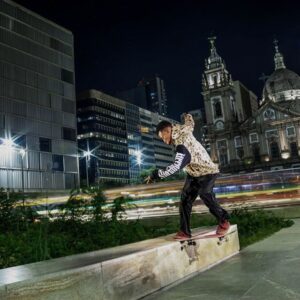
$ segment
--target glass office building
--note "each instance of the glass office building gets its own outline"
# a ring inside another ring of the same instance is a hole
[[[78,185],[79,178],[77,148],[75,84],[73,35],[70,31],[48,20],[9,0],[0,0],[0,153],[0,187],[17,190],[23,188],[27,190],[35,190],[48,189],[56,190],[71,189]]]
[[[78,122],[78,144],[82,153],[92,151],[88,159],[83,157],[80,161],[80,167],[81,179],[86,180],[86,175],[88,172],[88,180],[91,185],[99,184],[101,182],[116,182],[125,184],[134,183],[138,178],[141,171],[154,167],[164,167],[173,162],[174,155],[172,147],[165,144],[155,136],[155,126],[162,120],[168,120],[173,123],[177,122],[109,95],[97,90],[89,90],[78,95],[77,100]]]

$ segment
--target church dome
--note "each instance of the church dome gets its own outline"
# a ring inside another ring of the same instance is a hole
[[[287,100],[293,100],[300,97],[300,79],[299,75],[292,71],[285,68],[281,68],[274,71],[268,79],[265,84],[263,91],[263,100],[269,99],[276,102]]]
[[[283,55],[279,52],[278,45],[278,41],[276,40],[274,41],[275,47],[275,54],[274,58],[275,66],[275,70],[269,77],[264,86],[263,91],[262,98],[262,102],[269,100],[276,102],[291,100],[300,99],[300,79],[299,75],[285,67]]]

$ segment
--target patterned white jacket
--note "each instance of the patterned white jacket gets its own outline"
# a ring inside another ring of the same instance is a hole
[[[178,124],[172,126],[172,142],[176,148],[176,152],[175,159],[174,163],[168,166],[165,170],[157,169],[153,172],[152,179],[165,178],[173,174],[183,168],[190,176],[195,177],[203,176],[209,174],[214,174],[219,173],[219,169],[217,164],[213,163],[209,155],[199,141],[198,142],[194,136],[193,137],[194,121],[190,114],[185,114],[185,121],[183,125]]]

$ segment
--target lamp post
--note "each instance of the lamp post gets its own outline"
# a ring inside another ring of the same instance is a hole
[[[23,161],[25,154],[26,153],[24,148],[21,148],[19,152],[19,153],[21,156],[21,175],[22,189],[22,193],[23,207],[25,207],[25,197],[24,180],[24,161]]]

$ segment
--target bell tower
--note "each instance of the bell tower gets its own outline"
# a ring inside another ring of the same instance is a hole
[[[210,141],[210,152],[212,159],[219,162],[224,165],[228,164],[230,160],[229,149],[229,142],[232,137],[232,131],[238,128],[238,119],[234,85],[230,74],[226,68],[225,61],[218,55],[215,44],[217,38],[213,36],[208,38],[210,45],[210,56],[205,61],[205,69],[202,78],[202,93],[204,100],[205,109],[207,124],[208,137]]]

